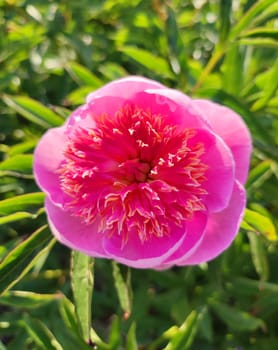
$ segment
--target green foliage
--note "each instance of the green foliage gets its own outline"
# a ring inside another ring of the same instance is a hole
[[[98,0],[61,1],[21,0],[0,0],[0,64],[0,243],[0,350],[54,349],[83,350],[95,348],[103,350],[158,350],[213,349],[276,350],[278,345],[277,229],[278,225],[278,95],[277,26],[278,4],[272,0],[227,1],[135,0],[130,1]],[[109,81],[128,74],[143,75],[185,92],[193,97],[208,98],[230,107],[243,116],[252,133],[254,148],[250,174],[246,186],[248,194],[248,206],[240,232],[232,246],[221,256],[208,264],[160,272],[127,269],[113,262],[97,259],[93,264],[92,259],[74,251],[70,261],[69,250],[55,242],[47,226],[43,206],[44,196],[35,185],[32,173],[32,152],[41,135],[49,128],[61,125],[76,105],[82,104],[87,94]]]

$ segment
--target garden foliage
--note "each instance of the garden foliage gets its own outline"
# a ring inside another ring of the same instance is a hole
[[[89,349],[114,350],[181,350],[192,349],[213,350],[217,349],[274,350],[278,349],[278,257],[277,253],[278,199],[278,55],[278,3],[272,0],[219,0],[174,0],[170,1],[112,0],[45,1],[41,0],[0,0],[0,233],[0,350],[63,350]],[[243,117],[251,132],[254,146],[250,173],[246,184],[248,203],[241,229],[231,247],[218,258],[208,263],[190,267],[177,267],[164,271],[140,270],[132,269],[107,260],[92,259],[78,252],[73,252],[56,242],[47,225],[44,207],[44,196],[35,184],[32,169],[33,151],[42,134],[50,127],[60,126],[73,109],[83,103],[87,94],[108,82],[127,75],[141,75],[182,91],[192,97],[210,99],[231,108]]]

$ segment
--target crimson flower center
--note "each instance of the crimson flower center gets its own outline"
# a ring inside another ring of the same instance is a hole
[[[72,215],[79,217],[84,223],[96,225],[98,231],[110,236],[116,234],[121,236],[123,244],[127,242],[130,235],[138,235],[142,243],[154,237],[163,237],[170,234],[175,227],[184,228],[188,220],[192,219],[196,211],[204,211],[205,207],[202,201],[207,191],[201,186],[206,179],[205,174],[207,167],[201,160],[205,150],[204,145],[198,141],[195,129],[183,129],[171,123],[169,118],[132,105],[126,105],[114,115],[88,116],[93,119],[94,127],[85,129],[81,127],[74,127],[74,131],[70,133],[64,151],[64,160],[58,170],[62,189],[66,196],[65,209],[70,211]]]

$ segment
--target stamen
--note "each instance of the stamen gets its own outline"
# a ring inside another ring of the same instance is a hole
[[[60,166],[59,173],[62,189],[68,195],[69,199],[65,206],[72,214],[79,217],[87,224],[98,223],[100,232],[109,236],[116,234],[121,235],[124,246],[131,235],[137,234],[142,243],[154,237],[162,237],[170,234],[170,228],[174,225],[181,228],[185,221],[192,219],[195,212],[204,210],[203,197],[207,194],[201,184],[206,180],[205,174],[208,167],[201,161],[205,146],[201,143],[194,143],[195,130],[191,129],[180,130],[169,122],[166,116],[155,114],[137,107],[127,105],[116,113],[112,118],[104,115],[94,117],[95,127],[90,129],[77,128],[74,133],[70,135],[64,152],[66,161]]]

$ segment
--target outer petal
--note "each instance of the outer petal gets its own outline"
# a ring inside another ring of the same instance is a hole
[[[249,167],[251,151],[252,147],[250,134],[245,124],[240,116],[236,113],[228,108],[206,100],[195,100],[194,102],[201,112],[204,118],[206,118],[214,131],[216,133],[223,139],[230,148],[234,157],[236,165],[236,178],[243,184],[246,180]]]
[[[54,202],[59,203],[64,203],[65,199],[65,195],[60,188],[59,178],[57,172],[58,167],[63,159],[63,149],[66,142],[65,130],[65,126],[61,126],[63,127],[49,129],[42,137],[39,142],[35,150],[34,155],[34,175],[37,183],[43,191],[47,193]]]
[[[91,128],[95,127],[95,122],[94,117],[99,116],[106,115],[112,118],[116,114],[118,110],[122,108],[126,101],[124,98],[116,96],[100,96],[94,99],[93,99],[88,103],[81,106],[71,114],[68,120],[67,127],[67,132],[70,133],[76,126],[84,128]]]
[[[104,243],[104,248],[109,257],[129,266],[139,268],[154,268],[158,267],[171,255],[180,247],[186,236],[185,228],[180,228],[173,231],[171,235],[159,238],[154,238],[142,244],[137,234],[133,236],[129,235],[129,239],[125,246],[122,247],[122,240],[120,236],[114,235],[109,238],[105,238]]]
[[[239,182],[236,182],[234,188],[231,200],[228,207],[221,212],[210,215],[207,226],[204,233],[203,239],[200,245],[191,256],[187,257],[182,263],[178,263],[178,265],[193,265],[208,261],[214,258],[227,249],[237,234],[244,212],[246,201],[245,191]]]
[[[200,213],[196,213],[193,219],[187,223],[187,233],[185,238],[181,246],[169,257],[157,268],[159,269],[165,269],[177,264],[183,264],[187,257],[191,255],[197,250],[203,239],[206,225],[208,219],[206,214],[198,212]]]
[[[221,210],[227,206],[231,197],[234,185],[234,161],[230,150],[226,145],[221,138],[211,132],[209,133],[204,130],[197,130],[196,139],[200,142],[204,141],[205,151],[201,158],[203,163],[208,165],[205,175],[207,179],[202,183],[202,187],[207,190],[207,194],[204,198],[204,203],[211,212],[216,212]]]
[[[55,205],[47,196],[45,203],[46,210],[50,227],[52,232],[58,241],[73,249],[79,250],[89,255],[96,257],[107,257],[107,255],[104,251],[102,245],[103,235],[97,232],[97,224],[88,225],[81,222],[79,218],[73,216],[68,212]]]
[[[144,91],[140,91],[136,94],[132,98],[131,102],[140,107],[147,110],[150,110],[152,114],[158,114],[165,117],[174,125],[180,126],[181,129],[188,128],[194,128],[207,129],[211,130],[211,128],[198,109],[194,107],[193,101],[187,96],[175,90],[169,89],[163,88],[165,89],[149,89]]]
[[[143,91],[147,89],[162,89],[166,87],[157,82],[143,77],[137,76],[130,76],[120,79],[119,79],[107,84],[101,88],[88,95],[87,99],[87,103],[91,102],[93,99],[104,96],[120,96],[125,99],[128,99],[138,92]]]

